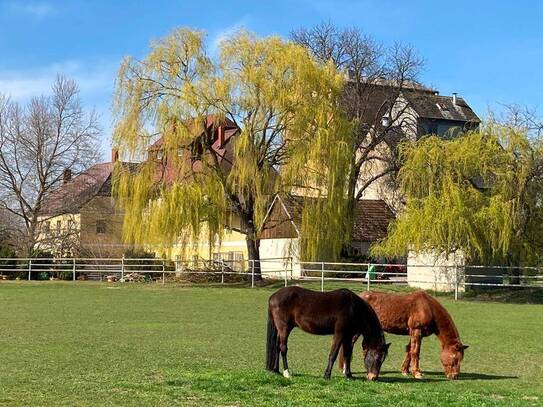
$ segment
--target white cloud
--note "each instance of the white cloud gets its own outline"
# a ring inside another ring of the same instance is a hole
[[[0,93],[9,96],[13,101],[24,104],[34,97],[51,94],[51,87],[58,74],[62,74],[76,81],[79,87],[81,100],[86,110],[95,108],[100,117],[100,123],[103,131],[101,147],[105,157],[109,148],[112,128],[111,104],[116,73],[121,60],[102,60],[88,61],[68,60],[36,68],[13,70],[0,70]]]
[[[101,62],[85,63],[81,61],[69,60],[45,66],[20,70],[8,70],[0,71],[0,91],[9,96],[14,100],[20,102],[24,102],[35,96],[50,94],[51,86],[58,74],[63,74],[77,82],[81,91],[82,95],[96,93],[111,92],[113,88],[113,84],[118,63],[113,63],[109,61]]]
[[[220,31],[213,33],[210,38],[210,51],[211,55],[216,55],[218,51],[221,42],[226,39],[233,34],[247,27],[250,21],[248,16],[245,16],[233,24]]]
[[[13,1],[6,4],[8,9],[15,13],[25,14],[33,17],[38,19],[42,19],[49,16],[56,14],[58,10],[53,4],[45,2],[37,2],[17,1]]]

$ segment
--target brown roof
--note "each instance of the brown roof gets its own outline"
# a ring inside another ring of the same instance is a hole
[[[447,120],[465,122],[480,123],[480,120],[463,98],[457,97],[456,105],[453,101],[453,97],[449,96],[443,96],[435,94],[412,91],[404,91],[403,94],[411,106],[417,113],[422,118]]]
[[[110,176],[113,168],[113,163],[101,163],[93,166],[73,178],[49,193],[44,199],[40,213],[41,216],[46,215],[53,216],[71,213],[78,213],[81,207],[93,197],[97,195],[103,185]]]
[[[382,200],[374,200],[364,199],[357,202],[355,209],[352,241],[358,241],[371,242],[383,239],[387,236],[388,231],[388,227],[391,221],[395,219],[395,215],[387,204]]]
[[[55,216],[65,214],[72,214],[79,213],[80,209],[91,199],[96,196],[111,196],[111,179],[114,163],[109,162],[94,165],[85,171],[75,176],[69,181],[50,192],[44,199],[40,213],[41,216]],[[132,163],[122,163],[123,166],[129,169],[135,168],[138,164]]]
[[[453,102],[453,96],[440,96],[436,90],[419,85],[411,85],[407,84],[401,88],[396,87],[385,84],[362,84],[362,93],[363,97],[361,101],[362,122],[370,126],[380,126],[381,117],[387,112],[388,107],[395,102],[400,93],[405,97],[409,104],[421,118],[449,120],[454,121],[481,123],[478,117],[469,106],[464,99],[457,97],[457,101],[456,106]],[[347,82],[343,98],[348,107],[357,102],[356,89],[357,84],[352,82]]]
[[[214,115],[207,115],[205,118],[205,124],[206,128],[210,128],[216,126],[222,125],[225,129],[225,141],[229,139],[231,136],[239,131],[239,129],[234,122],[227,118],[220,120]],[[159,150],[162,148],[164,141],[162,136],[149,146],[148,150],[152,151],[155,150]]]
[[[213,115],[208,115],[205,119],[205,127],[210,130],[213,138],[211,147],[216,154],[220,165],[226,173],[230,170],[233,164],[233,147],[231,142],[234,136],[238,134],[240,130],[235,123],[228,119],[219,119]],[[171,183],[179,180],[186,176],[181,174],[179,168],[171,163],[166,154],[159,158],[158,153],[163,149],[164,139],[161,137],[148,148],[149,153],[148,160],[157,162],[155,178],[157,182],[162,182]],[[184,152],[184,159],[190,162],[190,166],[193,172],[200,171],[202,164],[200,159],[193,159],[190,148],[186,148]]]
[[[402,90],[413,91],[419,94],[425,94],[434,95],[436,91],[418,84],[407,82],[402,87],[394,86],[389,82],[358,83],[353,81],[347,81],[343,96],[343,100],[349,110],[358,103],[360,103],[361,118],[363,123],[370,126],[380,126],[381,119],[398,97]],[[358,98],[358,92],[360,91],[361,99]]]
[[[373,242],[385,238],[387,234],[390,222],[395,219],[395,215],[386,203],[382,200],[376,200],[364,199],[357,201],[355,209],[352,240],[360,242]],[[283,224],[287,221],[293,222],[294,226],[291,233],[295,231],[296,236],[301,229],[303,207],[306,201],[317,198],[312,198],[297,196],[288,196],[286,197],[277,197],[274,201],[273,205],[264,221],[263,230],[270,229]],[[274,210],[276,205],[283,205],[287,212],[277,216],[277,212]],[[264,234],[263,238],[275,238],[273,231]],[[276,217],[280,217],[283,219],[271,219],[272,212]],[[298,237],[293,235],[291,237]]]

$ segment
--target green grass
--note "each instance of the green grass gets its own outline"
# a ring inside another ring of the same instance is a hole
[[[147,285],[44,282],[40,283],[10,282],[0,284],[0,405],[221,405],[225,406],[244,405],[415,405],[543,405],[543,306],[441,300],[455,318],[464,342],[470,345],[463,365],[461,381],[447,381],[443,376],[438,358],[438,344],[435,337],[424,339],[421,366],[426,375],[422,382],[401,376],[398,372],[407,338],[388,335],[392,345],[380,382],[364,381],[360,348],[356,349],[353,364],[356,380],[346,380],[334,369],[332,381],[322,379],[331,337],[317,337],[294,330],[289,343],[289,360],[293,376],[290,380],[264,372],[264,362],[266,302],[273,288],[191,287]]]

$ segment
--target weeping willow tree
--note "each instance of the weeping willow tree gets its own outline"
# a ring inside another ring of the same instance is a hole
[[[530,138],[525,129],[491,124],[476,132],[471,132],[453,140],[446,140],[433,136],[411,143],[403,144],[401,153],[404,163],[398,176],[406,199],[405,210],[391,226],[388,238],[373,248],[374,254],[389,256],[405,255],[410,250],[415,252],[434,251],[448,255],[459,251],[471,261],[508,263],[517,265],[538,262],[541,256],[543,245],[543,233],[541,226],[543,219],[543,149],[539,139]]]
[[[338,104],[343,79],[333,67],[317,64],[303,48],[275,37],[259,38],[247,32],[238,32],[220,42],[216,58],[206,52],[204,32],[179,29],[153,44],[150,52],[142,61],[127,57],[119,71],[115,98],[116,118],[114,142],[123,156],[142,157],[148,153],[149,158],[140,163],[136,171],[120,166],[115,171],[114,193],[125,212],[123,234],[127,242],[169,246],[178,242],[183,247],[206,240],[211,247],[222,239],[224,227],[233,215],[241,219],[241,231],[245,234],[249,259],[260,260],[258,231],[271,198],[277,193],[290,192],[294,186],[321,198],[322,203],[311,208],[311,216],[317,216],[307,237],[314,243],[307,245],[312,254],[327,246],[323,240],[343,240],[343,206],[349,141],[343,139],[345,122]],[[328,228],[327,236],[319,231]],[[225,140],[225,130],[231,137]],[[148,147],[157,137],[159,141]]]

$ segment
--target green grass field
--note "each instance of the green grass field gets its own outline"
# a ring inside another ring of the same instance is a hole
[[[335,367],[332,381],[322,380],[331,337],[317,337],[294,330],[289,343],[289,361],[293,378],[287,379],[264,372],[264,357],[267,299],[273,288],[195,287],[148,285],[44,282],[40,283],[10,282],[0,284],[0,405],[220,405],[225,406],[258,405],[422,405],[486,405],[543,405],[543,305],[527,305],[441,300],[455,318],[464,342],[469,344],[460,381],[447,381],[443,376],[438,358],[438,343],[434,337],[424,339],[421,364],[425,377],[421,382],[398,374],[407,337],[387,336],[392,345],[379,382],[366,382],[360,351],[357,347],[353,364],[356,380],[345,380]]]

